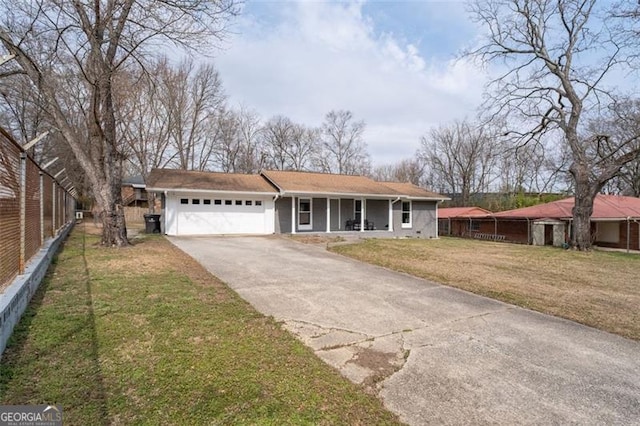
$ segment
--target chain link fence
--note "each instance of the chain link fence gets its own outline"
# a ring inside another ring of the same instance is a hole
[[[16,275],[24,273],[25,265],[39,250],[47,239],[54,237],[63,226],[74,219],[75,209],[75,199],[53,177],[34,162],[13,138],[5,130],[0,128],[0,289],[4,288]]]

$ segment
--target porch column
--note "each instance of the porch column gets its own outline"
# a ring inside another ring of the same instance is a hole
[[[292,199],[291,206],[291,233],[294,234],[296,233],[296,216],[295,201],[295,197],[293,196],[290,198]]]
[[[364,221],[366,212],[365,207],[365,199],[363,198],[361,198],[361,213],[360,228],[360,232],[364,232]]]
[[[327,205],[326,206],[326,232],[329,233],[330,231],[330,198],[327,197],[326,200]]]
[[[341,216],[341,200],[342,199],[338,198],[338,230],[340,230],[342,229],[341,226],[342,221]]]
[[[388,213],[388,230],[393,233],[393,200],[389,199],[388,202],[388,208],[389,206]]]

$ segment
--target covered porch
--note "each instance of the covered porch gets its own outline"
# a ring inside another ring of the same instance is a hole
[[[276,203],[276,232],[287,233],[314,233],[377,232],[394,232],[394,209],[399,209],[403,202],[398,198],[366,197],[322,196],[307,194],[298,194],[294,196],[277,198]]]

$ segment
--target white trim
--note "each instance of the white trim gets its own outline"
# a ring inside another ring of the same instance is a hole
[[[282,194],[303,196],[308,195],[318,198],[325,198],[321,196],[341,197],[348,199],[362,197],[372,199],[386,199],[391,198],[395,200],[400,198],[405,199],[419,201],[445,201],[450,200],[450,198],[410,196],[401,193],[389,194],[373,194],[359,193],[337,192],[307,191],[282,191]]]
[[[331,200],[330,198],[326,198],[326,204],[327,202],[326,209],[326,232],[328,233],[332,232],[330,230],[330,221],[331,215],[330,217],[331,212],[330,205]]]
[[[388,222],[389,222],[388,226],[388,230],[391,232],[393,232],[394,228],[393,221],[393,202],[392,200],[388,200],[389,205],[388,218]]]
[[[271,192],[249,191],[216,190],[197,189],[183,188],[157,188],[149,187],[151,188],[146,188],[147,192],[157,192],[178,193],[201,193],[214,194],[218,193],[223,194],[232,194],[253,195],[270,196],[274,196],[280,194],[277,192]]]
[[[337,198],[338,200],[338,230],[342,230],[341,225],[342,221],[341,216],[341,198]]]
[[[401,228],[405,229],[409,229],[412,228],[412,223],[413,209],[412,200],[403,200],[401,206]],[[409,203],[409,222],[404,224],[404,220],[403,216],[405,211],[403,207],[404,202],[405,203]]]
[[[313,197],[305,198],[299,196],[297,206],[298,204],[297,220],[298,226],[298,230],[313,230]],[[300,216],[301,212],[300,205],[302,200],[309,200],[309,224],[300,224]]]
[[[364,199],[355,199],[354,197],[353,208],[353,215],[354,221],[356,220],[357,216],[357,211],[356,207],[358,200],[361,204],[361,208],[360,210],[361,220],[364,213],[363,210],[363,204],[362,200]]]
[[[294,234],[296,233],[296,210],[295,197],[292,196],[291,199],[291,233]]]
[[[361,198],[361,209],[360,228],[360,232],[364,232],[365,230],[365,220],[366,210],[365,198]]]

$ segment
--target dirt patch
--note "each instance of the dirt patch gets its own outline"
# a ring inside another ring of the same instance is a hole
[[[375,391],[375,388],[378,383],[390,376],[401,368],[401,363],[398,362],[398,358],[395,353],[380,352],[369,348],[360,348],[356,354],[348,363],[353,363],[359,366],[367,369],[373,372],[362,384],[371,391]]]
[[[334,236],[312,235],[291,235],[288,237],[295,241],[300,242],[305,244],[322,245],[326,245],[345,241],[344,237],[340,236]]]

